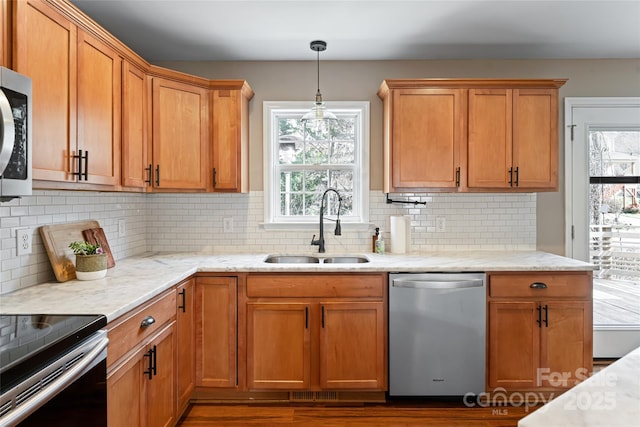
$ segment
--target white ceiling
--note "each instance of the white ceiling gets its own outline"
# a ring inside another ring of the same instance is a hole
[[[195,60],[238,61],[315,60],[317,54],[309,49],[310,41],[318,39],[327,41],[327,50],[319,55],[321,60],[384,60],[451,59],[606,58],[640,58],[640,0],[612,1],[582,1],[464,0],[435,1],[427,0],[397,1],[331,0],[70,0],[77,6],[148,61]]]

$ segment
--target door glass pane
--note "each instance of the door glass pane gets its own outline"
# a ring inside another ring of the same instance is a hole
[[[590,259],[599,269],[594,272],[594,325],[640,325],[640,207],[638,198],[640,187],[640,130],[592,130],[588,133],[589,147],[589,170],[592,182],[589,189]],[[594,177],[607,178],[599,182],[594,184]]]
[[[590,156],[590,176],[636,176],[640,175],[640,131],[595,130],[589,132]]]

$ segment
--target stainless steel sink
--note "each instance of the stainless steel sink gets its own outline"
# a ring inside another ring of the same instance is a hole
[[[301,264],[305,264],[320,263],[320,259],[316,257],[311,256],[297,255],[271,255],[273,256],[268,256],[265,260],[266,263],[278,263]]]
[[[366,257],[360,256],[336,256],[332,257],[328,257],[323,259],[323,263],[367,263],[370,261]]]

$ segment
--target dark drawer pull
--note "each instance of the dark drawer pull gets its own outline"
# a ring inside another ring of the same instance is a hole
[[[148,316],[142,320],[140,327],[143,328],[149,327],[150,326],[155,323],[155,319],[151,316]]]
[[[546,289],[547,287],[548,286],[544,283],[540,282],[535,282],[530,285],[530,288],[535,289]]]

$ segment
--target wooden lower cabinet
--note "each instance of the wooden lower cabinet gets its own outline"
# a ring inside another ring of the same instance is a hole
[[[171,322],[159,332],[148,340],[147,344],[134,353],[118,366],[109,372],[107,378],[108,425],[113,427],[130,426],[159,427],[172,426],[176,423],[175,373],[174,369],[175,347],[175,322]]]
[[[247,387],[249,391],[288,390],[310,390],[383,391],[387,389],[386,313],[385,309],[386,289],[386,275],[375,274],[361,275],[280,275],[258,274],[247,277],[246,329],[247,333],[246,350]]]
[[[380,302],[326,302],[321,304],[320,353],[320,387],[326,389],[383,389],[386,382],[385,373],[385,327],[384,304]]]
[[[198,277],[196,283],[195,299],[196,347],[195,351],[196,369],[196,386],[201,387],[226,388],[235,388],[238,382],[237,367],[237,297],[238,277]]]
[[[502,388],[508,391],[539,389],[543,390],[568,389],[586,378],[592,372],[592,277],[590,272],[555,272],[539,274],[503,274],[489,275],[488,332],[488,389]]]
[[[195,280],[192,278],[178,285],[176,289],[177,308],[176,321],[176,379],[177,401],[177,413],[181,414],[187,406],[195,385],[195,307],[194,302]]]
[[[304,303],[255,303],[249,302],[247,306],[247,361],[248,389],[253,390],[276,389],[289,389],[293,390],[308,389],[311,383],[310,378],[310,330],[309,319],[310,304]]]

